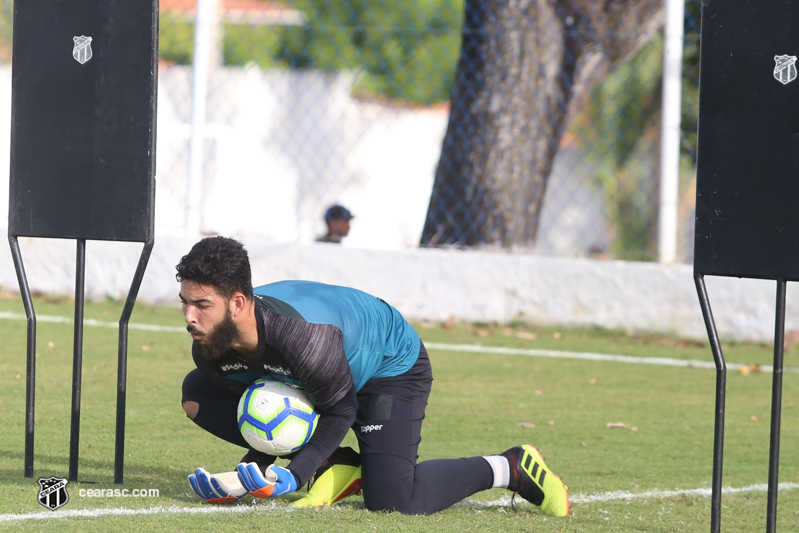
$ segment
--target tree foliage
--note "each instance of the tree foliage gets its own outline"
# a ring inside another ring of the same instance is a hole
[[[652,199],[657,195],[657,167],[652,166],[652,161],[657,161],[661,103],[663,39],[658,35],[629,60],[618,67],[592,91],[585,105],[577,114],[570,129],[579,140],[579,145],[595,172],[597,190],[601,191],[607,216],[615,232],[610,251],[613,256],[629,259],[646,259],[654,253],[654,222],[656,215],[656,206]]]
[[[264,68],[313,69],[330,72],[350,71],[355,74],[355,90],[363,95],[393,98],[415,103],[428,104],[446,101],[451,89],[452,77],[460,46],[460,30],[462,23],[462,0],[382,0],[378,2],[363,0],[296,0],[292,5],[304,15],[305,23],[300,26],[273,26],[237,24],[224,24],[224,64],[232,66],[254,63]],[[161,58],[190,65],[193,46],[193,25],[178,16],[168,15],[161,18]]]
[[[652,199],[657,197],[657,169],[647,164],[658,159],[662,73],[663,38],[659,35],[627,62],[621,65],[593,90],[586,104],[575,117],[570,129],[580,140],[580,146],[596,171],[597,185],[603,196],[608,216],[615,231],[615,238],[609,251],[615,256],[630,259],[645,259],[656,255],[656,204]],[[682,203],[692,202],[689,185],[695,176],[698,107],[700,0],[687,0],[685,6],[681,133],[681,187],[689,193]]]

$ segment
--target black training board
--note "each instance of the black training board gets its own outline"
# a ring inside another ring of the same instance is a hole
[[[9,235],[18,236],[95,239],[145,242],[152,235],[155,168],[155,124],[157,73],[158,1],[152,0],[14,0],[11,157],[9,209]],[[79,44],[90,36],[91,57],[87,61],[89,49]]]

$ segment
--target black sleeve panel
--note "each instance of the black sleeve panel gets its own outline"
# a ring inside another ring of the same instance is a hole
[[[352,375],[343,347],[343,335],[340,329],[333,325],[312,323],[278,314],[261,306],[264,316],[266,342],[281,353],[294,378],[298,380],[320,415],[317,427],[311,439],[293,458],[288,467],[297,478],[300,484],[304,484],[341,443],[355,420],[357,412],[357,402]]]
[[[301,382],[303,388],[315,406],[321,411],[327,410],[342,399],[348,391],[354,388],[352,374],[343,349],[343,335],[340,329],[330,324],[316,324],[279,315],[268,310],[264,310],[268,315],[265,325],[266,340],[283,355],[295,378]]]
[[[354,388],[350,387],[342,398],[327,410],[320,410],[320,418],[316,429],[311,439],[293,458],[287,467],[297,478],[300,486],[306,483],[325,460],[326,461],[341,443],[355,419],[357,411],[357,402]]]

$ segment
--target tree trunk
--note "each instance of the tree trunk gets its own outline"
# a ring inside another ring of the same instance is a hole
[[[534,243],[548,177],[572,109],[603,76],[655,35],[662,22],[662,0],[466,0],[461,52],[451,97],[451,111],[420,244],[426,245],[526,247]]]

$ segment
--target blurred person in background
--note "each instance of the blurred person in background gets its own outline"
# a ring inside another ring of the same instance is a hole
[[[327,226],[327,234],[317,238],[317,242],[340,243],[344,237],[348,235],[350,228],[350,222],[354,217],[348,209],[338,204],[334,204],[325,211],[324,220]]]

